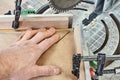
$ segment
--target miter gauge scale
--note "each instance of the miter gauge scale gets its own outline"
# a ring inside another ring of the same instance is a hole
[[[117,50],[117,49],[119,45],[119,39],[120,41],[119,36],[120,25],[119,27],[118,24],[117,25],[114,19],[113,16],[108,15],[110,14],[103,14],[101,15],[97,18],[89,25],[87,27],[89,28],[88,31],[89,36],[87,42],[87,44],[89,48],[94,54],[101,53],[105,53],[109,55],[111,55],[119,53]]]
[[[87,45],[90,51],[94,53],[95,54],[101,53],[105,53],[107,55],[118,55],[120,52],[119,47],[120,49],[120,21],[119,19],[120,15],[116,13],[113,11],[114,12],[107,14],[109,13],[105,13],[96,18],[90,25],[86,26],[86,29],[84,30],[84,34],[87,34],[86,41],[87,39]],[[110,68],[119,67],[120,65],[113,65],[107,66],[109,64],[105,65],[108,67],[105,68]],[[92,53],[91,55],[93,55]]]

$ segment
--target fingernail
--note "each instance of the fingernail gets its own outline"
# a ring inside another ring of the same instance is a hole
[[[60,69],[56,68],[55,70],[54,68],[54,74],[59,74],[60,73]]]
[[[41,31],[46,31],[46,28],[41,28]]]
[[[54,30],[55,32],[55,28],[52,27],[48,30]]]

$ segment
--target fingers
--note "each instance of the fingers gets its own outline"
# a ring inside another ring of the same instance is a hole
[[[46,39],[39,43],[39,49],[41,52],[42,53],[43,53],[50,47],[54,44],[59,40],[59,36],[60,35],[56,34],[51,37]]]
[[[22,38],[25,34],[25,31],[24,33],[20,33],[22,34],[14,41],[18,41],[22,39]]]
[[[34,30],[34,32],[32,29],[28,29],[23,36],[22,35],[21,41],[26,40],[28,40],[34,36],[38,31]]]
[[[30,40],[30,42],[37,43],[38,43],[46,38],[50,37],[51,36],[55,33],[55,29],[53,28],[51,28],[47,30],[44,28],[40,28],[42,29],[36,30],[28,29],[26,32],[21,34],[17,40],[17,41],[21,40],[19,41]]]
[[[39,31],[32,39],[30,39],[31,42],[38,43],[46,38],[50,37],[51,36],[55,33],[55,29],[54,28],[50,28],[50,29],[43,32]]]

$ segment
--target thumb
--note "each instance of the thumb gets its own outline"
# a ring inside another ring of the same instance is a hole
[[[35,77],[41,76],[45,76],[56,75],[60,73],[60,69],[54,66],[36,66],[38,65],[34,66],[31,68],[30,76]]]
[[[45,76],[56,75],[60,73],[60,69],[54,66],[39,66],[35,65],[35,66],[25,68],[17,72],[9,78],[12,80],[28,80],[35,77]]]

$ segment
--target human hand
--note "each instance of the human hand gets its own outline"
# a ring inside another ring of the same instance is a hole
[[[19,37],[16,42],[12,44],[12,45],[5,49],[0,51],[0,66],[1,64],[0,71],[0,80],[3,78],[5,79],[3,80],[26,80],[30,79],[34,77],[42,76],[46,76],[53,75],[61,73],[60,72],[59,68],[58,68],[54,66],[40,66],[36,65],[36,62],[41,55],[51,46],[59,40],[59,35],[57,34],[55,34],[55,29],[53,28],[48,29],[50,30],[46,30],[45,28],[37,31],[32,30],[28,30]],[[6,78],[7,77],[9,78]]]

